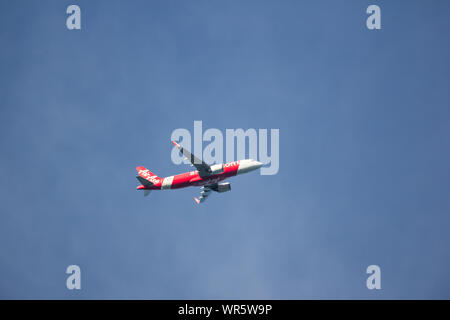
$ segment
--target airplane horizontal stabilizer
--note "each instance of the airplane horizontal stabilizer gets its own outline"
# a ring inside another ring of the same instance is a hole
[[[153,186],[154,184],[150,181],[145,179],[138,175],[137,177],[136,175],[137,180],[143,185],[149,187]]]

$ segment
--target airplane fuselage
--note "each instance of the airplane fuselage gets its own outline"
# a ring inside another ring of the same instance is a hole
[[[249,172],[260,168],[262,164],[260,162],[250,159],[243,160],[235,161],[227,163],[210,166],[213,170],[211,175],[201,176],[198,170],[188,172],[163,178],[155,177],[151,177],[147,178],[154,184],[151,186],[147,186],[141,185],[136,188],[139,190],[154,190],[177,189],[192,186],[203,186],[215,184],[230,177]],[[141,173],[145,174],[143,169]]]

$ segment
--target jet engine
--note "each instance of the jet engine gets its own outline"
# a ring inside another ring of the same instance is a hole
[[[221,193],[229,191],[231,191],[231,187],[230,182],[225,182],[227,183],[218,183],[216,187],[212,187],[211,189],[217,192]]]

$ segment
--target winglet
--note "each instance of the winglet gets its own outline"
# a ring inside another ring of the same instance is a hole
[[[176,143],[173,139],[172,142],[178,149],[180,146],[177,142]]]
[[[195,201],[198,205],[200,202],[200,200],[195,197],[194,198]]]

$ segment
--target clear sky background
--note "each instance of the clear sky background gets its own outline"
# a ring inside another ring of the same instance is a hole
[[[285,299],[321,298],[336,299],[450,298],[450,37],[450,1],[422,1],[336,0],[324,1],[205,1],[54,1],[0,1],[0,298],[98,298],[169,299],[262,298]],[[280,169],[278,175],[262,176],[256,172],[231,179],[232,192],[212,195],[204,204],[196,205],[191,197],[198,195],[198,188],[155,192],[146,198],[136,190],[135,167],[142,164],[162,177],[187,171],[192,167],[172,164],[170,134],[179,127],[193,131],[194,120],[203,120],[203,128],[280,128]],[[382,12],[382,30],[372,32],[366,28],[366,7],[378,3]],[[69,31],[66,27],[66,7],[72,3],[81,6],[82,30]],[[81,267],[82,290],[67,291],[65,268],[73,263]],[[366,289],[366,267],[373,264],[381,266],[381,291]]]

